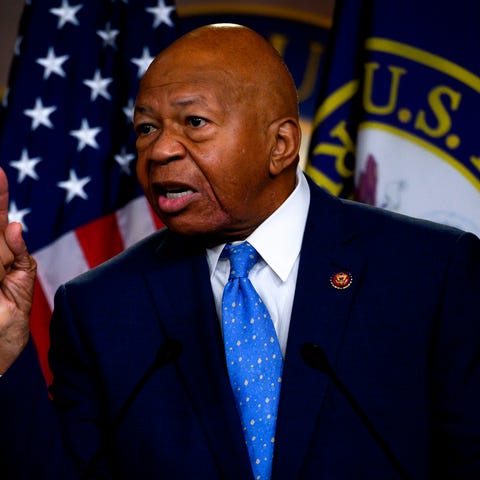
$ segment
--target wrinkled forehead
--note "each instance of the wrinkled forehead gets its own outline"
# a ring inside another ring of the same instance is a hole
[[[226,96],[227,92],[222,88],[221,84],[215,85],[215,84],[198,81],[176,81],[174,82],[153,84],[141,88],[137,97],[135,104],[135,111],[148,111],[166,107],[182,110],[188,107],[201,107],[207,109],[229,109],[229,105],[233,103],[231,99]]]
[[[235,83],[242,83],[237,81],[238,77],[234,72],[231,72],[219,66],[206,65],[194,62],[185,62],[184,64],[178,65],[174,65],[156,64],[149,68],[140,82],[140,88],[148,88],[170,84],[177,82],[204,85],[226,82],[231,86]]]
[[[241,81],[238,75],[219,65],[203,64],[194,61],[185,63],[177,62],[159,62],[151,66],[140,83],[138,99],[160,94],[177,97],[194,96],[217,100],[221,102],[233,102],[242,97],[242,92],[245,86],[245,82]]]

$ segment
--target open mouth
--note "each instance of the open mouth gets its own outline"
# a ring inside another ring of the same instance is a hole
[[[174,199],[189,195],[196,192],[191,186],[187,184],[183,184],[175,182],[167,182],[163,182],[153,183],[152,185],[153,189],[157,196],[161,196],[170,199]]]
[[[160,210],[166,213],[178,213],[188,206],[198,196],[198,192],[189,186],[184,184],[182,185],[173,183],[169,184],[164,183],[154,185],[154,190],[157,196],[157,203]]]
[[[167,191],[166,189],[163,193],[163,195],[168,199],[175,199],[183,197],[187,195],[191,195],[195,192],[191,189],[180,189],[178,190],[173,190]]]

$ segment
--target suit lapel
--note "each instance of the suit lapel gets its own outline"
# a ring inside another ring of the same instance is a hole
[[[284,368],[280,407],[277,426],[274,471],[282,478],[301,478],[301,465],[304,461],[315,430],[329,380],[327,376],[305,364],[300,355],[302,345],[308,341],[322,346],[333,366],[341,344],[341,339],[347,322],[350,306],[360,278],[363,256],[355,247],[355,242],[351,227],[342,214],[342,204],[336,199],[331,198],[311,187],[311,204],[303,241],[295,298],[290,327]],[[335,288],[331,282],[332,275],[339,272],[346,272],[352,276],[353,281],[349,287],[342,289]]]
[[[189,241],[172,235],[167,235],[167,240],[158,251],[161,261],[158,268],[151,271],[147,278],[155,300],[162,329],[166,337],[179,340],[183,348],[178,363],[178,369],[188,395],[191,399],[193,407],[201,422],[209,445],[216,460],[222,477],[247,479],[251,476],[247,450],[244,445],[243,436],[228,378],[228,374],[225,363],[220,324],[216,314],[209,278],[209,273],[204,250],[189,244]]]

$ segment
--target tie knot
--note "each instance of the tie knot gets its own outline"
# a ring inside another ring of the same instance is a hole
[[[226,244],[222,252],[222,257],[229,258],[231,267],[230,270],[230,278],[248,277],[249,272],[258,260],[259,254],[247,241],[237,245]]]

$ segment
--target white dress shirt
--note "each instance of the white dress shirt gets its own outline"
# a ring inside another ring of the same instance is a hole
[[[250,280],[267,307],[273,322],[283,355],[285,354],[287,340],[298,272],[300,252],[310,200],[310,191],[304,174],[299,167],[297,171],[297,184],[294,191],[279,208],[258,227],[246,240],[256,249],[260,256],[259,261],[252,268],[249,275]],[[207,259],[210,271],[210,278],[218,317],[221,321],[221,306],[224,287],[228,280],[230,269],[229,260],[219,258],[225,244],[221,244],[207,250]]]

